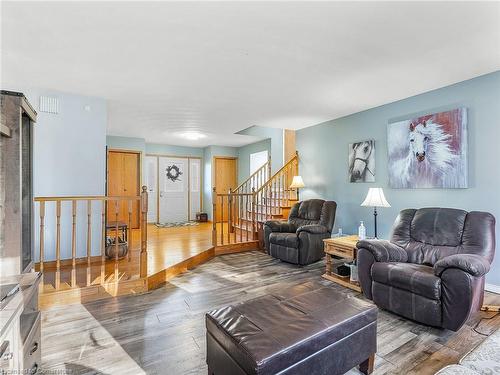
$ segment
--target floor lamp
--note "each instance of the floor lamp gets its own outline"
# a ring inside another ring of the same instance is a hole
[[[378,238],[377,235],[377,207],[391,207],[385,198],[384,193],[382,188],[369,188],[368,194],[365,199],[360,206],[374,207],[374,238]]]

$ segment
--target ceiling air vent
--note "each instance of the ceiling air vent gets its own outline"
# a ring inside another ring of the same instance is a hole
[[[40,100],[39,107],[40,112],[43,112],[57,114],[59,113],[59,99],[54,97],[40,96]]]

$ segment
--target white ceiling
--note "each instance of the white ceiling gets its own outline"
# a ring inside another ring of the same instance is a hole
[[[233,134],[252,125],[291,128],[301,128],[424,92],[500,69],[500,3],[454,2],[193,2],[2,2],[2,87],[29,87],[46,88],[106,98],[108,102],[108,134],[141,137],[149,141],[182,145],[240,145],[252,142],[255,138]],[[197,141],[182,140],[172,134],[187,130],[201,130],[210,136]]]

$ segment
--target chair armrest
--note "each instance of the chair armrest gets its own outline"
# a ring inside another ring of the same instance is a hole
[[[328,229],[325,226],[321,225],[312,224],[310,225],[306,225],[300,226],[297,230],[297,235],[301,232],[306,232],[312,234],[325,234],[329,233]]]
[[[296,232],[297,228],[295,224],[289,222],[283,221],[267,221],[263,224],[272,232],[279,232],[292,233]]]
[[[359,249],[365,249],[371,253],[377,262],[407,262],[408,256],[405,250],[399,246],[390,242],[386,240],[372,239],[368,240],[364,240],[358,241],[356,247]]]
[[[434,274],[439,277],[445,270],[450,268],[454,268],[462,270],[475,277],[479,277],[483,276],[488,272],[490,268],[490,264],[487,259],[479,255],[471,254],[455,254],[443,258],[438,261],[434,264]]]

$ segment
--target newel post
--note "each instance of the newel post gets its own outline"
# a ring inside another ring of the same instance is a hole
[[[257,239],[257,234],[256,219],[257,201],[256,197],[257,195],[255,189],[255,187],[252,187],[252,213],[251,211],[252,217],[252,239],[255,240]]]
[[[217,226],[216,213],[216,203],[217,198],[216,189],[217,188],[213,187],[212,192],[212,245],[215,247],[217,244],[217,231],[216,224]]]
[[[142,186],[141,198],[140,203],[141,201],[141,214],[140,218],[141,238],[140,268],[140,277],[147,277],[147,223],[148,201],[148,195],[146,186]]]
[[[231,188],[229,188],[228,194],[228,233],[232,233],[234,232],[233,223],[233,202],[232,195],[233,193]]]

